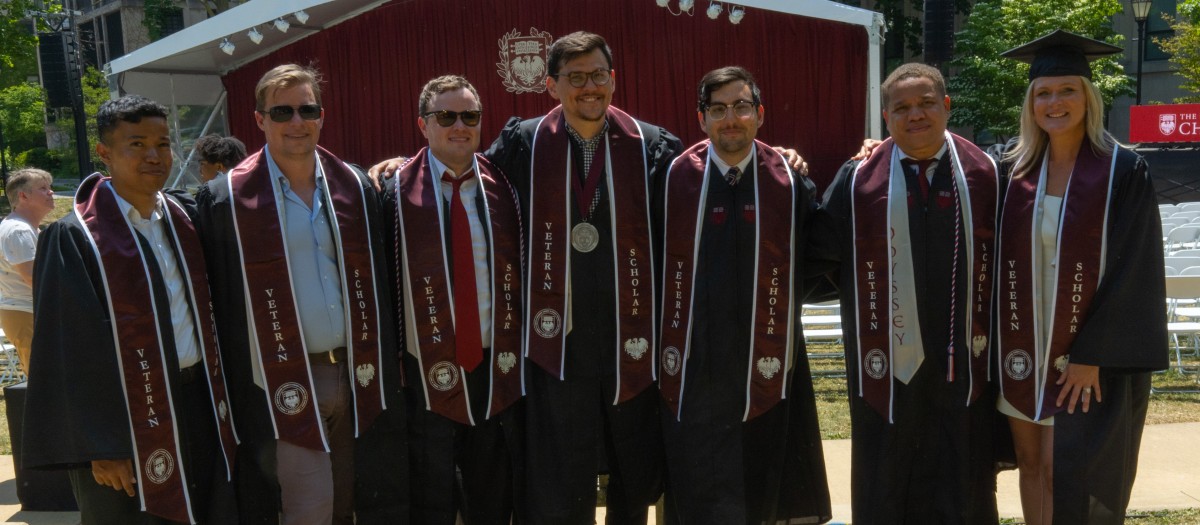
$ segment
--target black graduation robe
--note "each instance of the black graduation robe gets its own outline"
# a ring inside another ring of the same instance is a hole
[[[39,237],[34,275],[35,332],[30,367],[39,371],[29,377],[23,434],[22,467],[88,469],[92,460],[134,459],[130,424],[100,264],[90,243],[89,235],[73,212],[49,226]],[[200,480],[225,479],[224,462],[211,412],[197,414],[184,405],[175,340],[169,337],[162,340],[184,464],[189,480],[189,491],[196,518],[204,523],[210,511],[224,516],[235,512],[211,505],[235,505],[227,491],[212,491],[213,485]],[[153,278],[151,288],[159,304],[161,334],[173,334],[166,290],[149,244],[140,239]],[[193,218],[196,204],[188,193],[172,191],[172,195]],[[208,452],[201,458],[198,447]],[[210,432],[200,436],[201,428]]]
[[[244,285],[227,180],[223,176],[203,186],[197,194],[198,210],[197,225],[207,261],[221,348],[232,407],[242,444],[239,448],[238,473],[241,518],[243,523],[276,523],[280,505],[279,486],[275,476],[274,432],[266,394],[254,381]],[[355,448],[355,514],[357,523],[388,525],[408,523],[408,460],[405,433],[405,409],[398,355],[402,350],[393,325],[385,320],[395,318],[393,303],[395,299],[386,275],[375,277],[380,323],[379,343],[383,351],[382,374],[387,407],[368,429],[361,429]],[[373,217],[371,234],[376,268],[385,268],[385,242],[381,228],[380,204],[369,181],[361,173],[358,180],[365,190],[367,213]]]
[[[1100,366],[1102,403],[1093,402],[1087,414],[1077,405],[1074,415],[1061,411],[1054,416],[1054,522],[1059,523],[1122,524],[1137,469],[1137,460],[1150,392],[1150,372],[1168,368],[1162,235],[1155,190],[1144,158],[1132,151],[1119,146],[1113,174],[1112,195],[1108,211],[1107,242],[1104,276],[1069,351],[1071,363]],[[995,147],[988,151],[1000,160],[1005,147]],[[1010,174],[1011,163],[998,163],[1003,173]]]
[[[563,382],[531,363],[526,366],[526,491],[531,521],[558,519],[577,524],[594,520],[596,471],[607,470],[611,476],[607,494],[609,523],[645,520],[645,508],[658,500],[662,490],[662,446],[657,389],[652,386],[633,399],[614,406],[616,361],[613,350],[617,336],[616,332],[613,243],[607,191],[602,183],[600,200],[589,222],[598,227],[599,245],[590,253],[573,252],[571,263],[573,330],[567,335]],[[524,224],[529,224],[531,166],[533,137],[542,117],[525,120],[513,117],[484,155],[509,177],[520,198]],[[652,181],[664,176],[671,160],[683,149],[679,140],[664,129],[639,121]],[[574,173],[582,172],[582,153],[572,141]],[[572,226],[580,221],[580,212],[573,196],[571,200]]]
[[[815,189],[809,179],[797,177],[794,186],[796,193],[796,238],[792,256],[797,266],[793,295],[797,314],[793,320],[795,336],[792,352],[793,369],[788,373],[787,397],[761,416],[742,422],[746,407],[747,372],[754,294],[757,285],[755,224],[753,212],[743,212],[746,205],[755,205],[755,165],[750,164],[736,187],[731,187],[719,173],[710,173],[703,228],[696,264],[691,347],[687,365],[680,421],[668,407],[662,406],[668,478],[666,493],[666,522],[672,524],[713,523],[729,524],[790,523],[823,523],[832,517],[814,394],[799,316],[803,293],[805,227],[816,210]],[[662,214],[662,196],[656,199],[655,210]]]
[[[974,524],[997,523],[993,437],[996,417],[995,387],[989,386],[971,406],[966,406],[970,388],[968,359],[955,359],[957,381],[947,382],[947,354],[955,230],[953,194],[947,199],[938,192],[954,192],[947,152],[943,161],[938,163],[926,207],[915,174],[907,177],[908,192],[912,196],[909,217],[918,312],[925,351],[925,360],[909,383],[894,382],[894,425],[858,395],[857,308],[852,266],[854,242],[850,186],[857,160],[844,164],[825,193],[823,204],[814,221],[808,255],[813,262],[840,263],[834,274],[840,293],[852,429],[852,511],[855,524],[917,524],[940,523]],[[955,305],[959,307],[954,333],[956,348],[966,349],[967,287],[961,276],[969,275],[964,256],[959,258]],[[959,235],[960,250],[967,250],[964,236]]]

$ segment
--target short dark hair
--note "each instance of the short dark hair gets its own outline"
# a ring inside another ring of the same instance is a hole
[[[105,101],[101,104],[95,116],[99,139],[106,142],[114,129],[118,126],[119,122],[138,123],[145,117],[155,117],[166,118],[169,110],[163,105],[141,95],[126,95],[114,100]]]
[[[737,81],[742,81],[751,87],[752,95],[752,101],[755,106],[761,105],[761,92],[752,75],[748,70],[738,66],[728,66],[708,71],[700,81],[698,88],[698,111],[704,111],[711,102],[712,93],[727,84]]]
[[[895,83],[912,78],[925,78],[932,81],[938,96],[943,97],[947,94],[944,77],[938,69],[922,63],[905,63],[892,72],[881,85],[881,100],[885,110],[890,102],[888,92]]]
[[[424,115],[428,112],[429,104],[434,96],[440,94],[461,89],[467,89],[476,98],[478,109],[482,110],[482,102],[476,88],[464,77],[457,75],[444,75],[433,79],[426,83],[419,96],[419,115]]]
[[[604,38],[597,34],[583,31],[579,31],[559,38],[552,43],[548,51],[548,76],[555,77],[563,65],[576,57],[588,54],[599,48],[608,63],[610,71],[613,65],[612,53]]]
[[[209,163],[223,163],[227,169],[231,169],[243,160],[247,155],[244,143],[233,137],[223,137],[212,133],[196,140],[195,149],[200,158]]]

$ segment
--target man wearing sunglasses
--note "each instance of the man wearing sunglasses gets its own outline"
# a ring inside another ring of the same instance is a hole
[[[208,183],[198,194],[201,227],[210,263],[222,348],[230,370],[230,387],[243,443],[241,490],[244,522],[272,521],[281,509],[282,524],[403,523],[407,515],[407,450],[404,444],[404,411],[390,286],[383,270],[386,259],[377,197],[358,171],[317,145],[324,119],[318,72],[289,63],[266,72],[257,85],[255,119],[267,143],[224,177]]]
[[[514,518],[517,462],[522,445],[518,417],[523,389],[520,210],[517,199],[505,175],[478,154],[482,108],[476,89],[462,76],[442,76],[429,81],[420,93],[418,127],[429,142],[385,185],[384,198],[389,238],[397,243],[387,253],[399,255],[387,267],[397,273],[391,281],[398,283],[406,339],[405,370],[407,375],[410,455],[413,459],[412,524],[453,525],[460,512],[466,525],[508,523]]]
[[[709,138],[685,150],[672,164],[654,208],[663,232],[666,274],[662,315],[660,391],[666,403],[663,415],[667,471],[666,520],[670,523],[821,523],[832,517],[812,384],[797,311],[803,297],[803,252],[806,226],[816,208],[814,187],[808,178],[793,174],[782,155],[755,138],[766,112],[753,76],[741,67],[725,67],[708,72],[700,81],[697,119]]]

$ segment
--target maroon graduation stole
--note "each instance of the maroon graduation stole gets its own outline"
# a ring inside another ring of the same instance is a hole
[[[283,236],[279,209],[264,147],[240,164],[228,176],[234,220],[242,265],[251,335],[258,347],[258,358],[277,438],[315,450],[328,450],[319,420],[306,349],[301,332],[288,261],[289,257]],[[349,344],[349,365],[356,416],[356,434],[367,429],[386,406],[383,398],[379,315],[374,263],[365,193],[355,173],[339,159],[324,149],[318,148],[317,157],[324,171],[325,193],[329,200],[334,238],[337,243]]]
[[[1034,244],[1040,244],[1040,225],[1034,220],[1037,203],[1044,194],[1043,165],[1013,177],[1007,189],[1001,221],[1000,264],[1001,308],[999,318],[998,362],[1001,372],[1001,394],[1019,411],[1035,421],[1050,417],[1061,409],[1054,405],[1061,389],[1050,370],[1064,371],[1069,358],[1068,352],[1086,315],[1103,276],[1108,208],[1112,189],[1113,151],[1101,156],[1094,152],[1086,139],[1081,145],[1063,200],[1058,237],[1058,271],[1055,282],[1043,284],[1055,288],[1052,315],[1039,321],[1037,314],[1043,293],[1036,285],[1042,262],[1035,259]],[[1050,323],[1049,341],[1043,340],[1040,321]]]
[[[121,211],[109,178],[94,174],[82,183],[77,193],[74,208],[98,259],[113,324],[114,344],[121,373],[132,436],[135,470],[142,511],[174,521],[194,523],[176,423],[167,364],[147,259],[133,229]],[[215,325],[204,257],[196,230],[180,205],[165,195],[164,223],[179,249],[180,271],[187,276],[190,303],[210,392],[214,418],[225,463],[227,479],[231,479],[232,466],[237,443],[227,396],[222,364],[215,337]]]
[[[750,353],[744,422],[766,412],[787,396],[786,381],[792,370],[791,351],[794,340],[794,307],[793,294],[796,203],[792,175],[783,158],[768,145],[756,140],[755,187],[755,210],[756,233],[756,284],[749,345]],[[661,394],[679,420],[692,334],[692,317],[698,252],[706,218],[706,198],[709,181],[709,140],[704,140],[685,151],[673,162],[667,176],[664,232],[665,302],[662,314],[662,375],[659,382]],[[732,369],[728,373],[743,373]]]
[[[449,266],[445,256],[447,242],[444,225],[450,218],[443,216],[442,202],[434,188],[442,178],[430,169],[428,148],[424,148],[403,166],[398,174],[397,205],[398,223],[396,245],[404,272],[399,277],[403,303],[410,313],[406,318],[413,323],[416,346],[407,349],[419,361],[427,409],[463,424],[474,424],[475,415],[471,413],[466,382],[459,379],[466,374],[456,362],[455,337],[457,329],[449,280]],[[491,349],[489,404],[484,420],[504,410],[523,395],[523,361],[520,357],[522,324],[520,308],[521,268],[519,205],[507,180],[482,156],[476,155],[475,169],[478,174],[487,212],[482,218],[490,243],[492,339],[483,343]],[[437,243],[429,242],[435,231]],[[479,330],[475,325],[464,329]]]
[[[859,395],[880,414],[893,421],[893,366],[892,307],[894,296],[891,256],[889,213],[889,184],[893,171],[894,141],[890,137],[856,168],[851,184],[856,312],[858,369]],[[966,326],[969,330],[968,347],[970,393],[966,402],[967,406],[983,392],[989,377],[989,335],[992,306],[992,271],[998,191],[997,169],[991,158],[968,141],[952,133],[946,132],[948,154],[943,159],[951,162],[957,196],[966,205],[960,206],[963,229],[970,249],[964,250],[970,275],[955,278],[957,287],[969,282]],[[955,354],[962,356],[963,352],[955,352],[953,337],[948,352],[951,365]]]
[[[649,212],[650,183],[645,148],[637,121],[611,105],[606,114],[609,126],[592,162],[604,162],[608,170],[606,180],[612,225],[618,337],[614,344],[618,364],[616,404],[634,397],[653,383],[655,376],[653,349],[655,345],[653,310],[655,302]],[[570,140],[560,105],[551,111],[540,122],[534,135],[531,168],[529,244],[531,252],[526,286],[527,294],[525,355],[548,372],[564,379],[563,363],[566,350],[565,324],[568,301],[567,285],[572,249],[569,238],[572,224],[571,208],[573,167],[570,158]],[[589,312],[578,312],[585,323]]]

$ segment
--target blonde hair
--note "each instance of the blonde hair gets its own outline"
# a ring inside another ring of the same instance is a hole
[[[1016,146],[1005,155],[1004,161],[1015,163],[1011,173],[1013,178],[1018,178],[1034,169],[1038,169],[1049,143],[1048,134],[1038,126],[1034,113],[1034,82],[1031,82],[1027,90],[1020,117],[1020,132]],[[1097,154],[1103,155],[1112,150],[1118,143],[1114,137],[1105,130],[1103,117],[1104,113],[1102,96],[1090,79],[1080,76],[1085,100],[1086,113],[1084,123],[1086,139]]]
[[[19,193],[23,191],[27,191],[34,185],[39,182],[52,183],[52,175],[48,172],[44,170],[35,168],[25,168],[14,171],[9,176],[5,188],[5,192],[9,200],[11,206],[14,210],[20,205]]]
[[[320,73],[314,68],[302,66],[295,64],[285,64],[276,67],[265,73],[258,82],[255,89],[257,111],[264,111],[268,109],[265,105],[268,94],[278,90],[307,84],[311,86],[317,105],[321,105]]]

